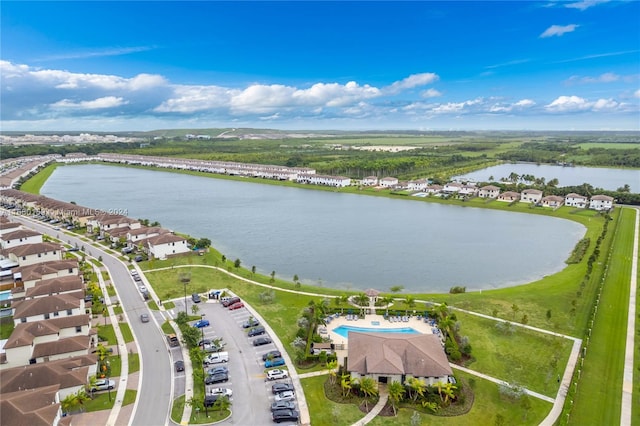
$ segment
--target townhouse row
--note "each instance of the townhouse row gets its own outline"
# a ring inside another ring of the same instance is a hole
[[[85,388],[98,369],[98,356],[94,353],[97,343],[97,331],[93,328],[90,311],[92,302],[86,298],[85,284],[77,258],[64,258],[64,247],[58,243],[47,242],[43,235],[12,221],[6,216],[0,216],[0,291],[14,323],[14,328],[9,338],[0,342],[0,424],[58,425],[72,425],[72,417],[64,417],[61,408],[61,401]]]

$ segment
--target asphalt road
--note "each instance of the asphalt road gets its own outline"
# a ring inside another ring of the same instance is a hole
[[[155,327],[153,322],[143,323],[139,320],[140,313],[145,312],[151,314],[142,296],[134,282],[126,265],[118,259],[100,249],[90,245],[80,239],[62,231],[53,230],[51,226],[37,221],[18,216],[12,216],[12,219],[18,221],[39,232],[59,238],[62,242],[80,247],[85,247],[85,254],[97,258],[102,256],[102,262],[109,270],[113,283],[117,290],[120,301],[139,348],[140,356],[140,384],[134,416],[130,424],[137,426],[154,426],[168,424],[171,405],[172,379],[173,372],[164,335],[159,328]]]

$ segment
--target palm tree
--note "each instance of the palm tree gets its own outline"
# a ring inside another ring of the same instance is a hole
[[[63,413],[68,413],[72,411],[78,404],[78,393],[73,393],[68,395],[61,401],[60,402]]]
[[[438,321],[438,325],[441,331],[443,332],[445,340],[446,340],[446,338],[452,335],[451,331],[453,326],[455,325],[455,324],[454,320],[450,317],[446,317]]]
[[[454,390],[458,389],[457,388],[456,386],[448,382],[442,387],[442,392],[445,396],[444,403],[447,404],[451,398],[451,400],[455,399],[455,395]]]
[[[397,406],[399,403],[404,398],[404,394],[405,390],[403,385],[397,381],[393,381],[388,387],[389,398],[391,402],[393,411],[395,416],[397,413]]]
[[[215,401],[213,406],[214,410],[218,411],[222,411],[226,410],[230,407],[231,403],[228,397],[228,396],[225,395]]]
[[[342,396],[345,397],[350,393],[352,387],[351,384],[351,378],[350,374],[346,373],[348,374],[343,374],[341,377]]]
[[[333,385],[336,381],[337,373],[336,369],[338,365],[337,360],[332,360],[327,363],[327,367],[330,377],[330,383]]]
[[[426,381],[412,377],[407,378],[407,383],[411,391],[413,391],[413,402],[417,401],[418,396],[423,396],[426,389]]]
[[[365,406],[365,410],[369,411],[368,410],[368,399],[369,397],[377,395],[377,390],[375,381],[369,377],[364,377],[360,379],[360,389],[365,397],[364,402]]]
[[[415,299],[413,296],[409,295],[407,295],[406,297],[405,295],[404,301],[406,305],[406,315],[408,315],[408,313],[409,309],[415,306]]]
[[[379,299],[385,306],[385,315],[388,316],[389,312],[389,306],[393,304],[394,300],[394,298],[388,295],[386,296],[384,296]]]
[[[317,333],[317,327],[320,325],[326,325],[326,319],[328,306],[329,302],[328,299],[323,299],[321,303],[317,303],[312,299],[304,310],[303,317],[308,321],[307,328],[307,334],[305,354],[309,354],[313,335]]]

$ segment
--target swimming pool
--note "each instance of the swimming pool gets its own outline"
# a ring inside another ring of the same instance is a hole
[[[343,337],[348,338],[348,331],[365,332],[391,333],[417,334],[420,333],[416,330],[410,327],[396,328],[371,328],[343,325],[333,329],[332,331],[338,334]]]

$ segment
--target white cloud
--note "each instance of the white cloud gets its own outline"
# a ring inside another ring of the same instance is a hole
[[[567,33],[573,32],[579,26],[575,24],[571,24],[564,26],[557,25],[553,25],[546,29],[539,37],[542,38],[546,38],[554,36],[561,36]]]
[[[521,111],[532,107],[536,104],[533,100],[527,99],[523,99],[511,104],[496,104],[489,107],[489,112],[494,113],[508,113],[516,111]]]
[[[50,106],[56,108],[81,109],[86,109],[90,110],[97,109],[113,108],[128,104],[129,103],[120,97],[109,96],[88,101],[73,102],[67,99],[62,100],[55,103]]]
[[[217,86],[187,86],[180,85],[175,86],[171,98],[165,100],[153,110],[156,112],[165,113],[178,113],[185,114],[214,109],[228,107],[231,99],[237,91]]]
[[[457,113],[462,112],[470,107],[479,105],[483,103],[482,99],[479,98],[474,100],[469,100],[461,102],[452,102],[439,105],[431,109],[431,112],[438,114],[442,114]]]
[[[639,89],[635,91],[633,95],[636,98],[640,98],[640,89]]]
[[[544,106],[548,112],[557,113],[566,113],[590,111],[599,112],[612,111],[625,106],[611,99],[599,99],[595,101],[590,101],[581,97],[575,96],[560,96],[549,104]]]
[[[622,77],[612,72],[608,72],[595,77],[585,76],[582,77],[578,76],[571,76],[567,81],[568,84],[575,83],[582,83],[586,84],[591,83],[609,83],[619,81]]]
[[[393,83],[385,88],[385,91],[391,93],[398,93],[404,90],[427,85],[439,80],[439,76],[434,73],[422,73],[411,75],[402,80]]]
[[[426,98],[431,98],[438,97],[442,96],[442,93],[435,89],[431,88],[427,90],[422,92],[421,93],[421,97]]]
[[[599,5],[600,4],[607,3],[611,0],[581,0],[581,1],[564,4],[566,8],[571,8],[578,9],[582,11],[583,11],[591,7]]]

